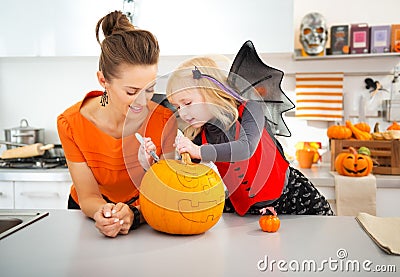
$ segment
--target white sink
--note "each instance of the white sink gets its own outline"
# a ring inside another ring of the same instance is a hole
[[[48,215],[48,212],[25,211],[11,210],[0,210],[0,239],[1,239],[27,226],[35,222]]]

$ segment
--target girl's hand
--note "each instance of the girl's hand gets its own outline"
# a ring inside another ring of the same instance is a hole
[[[151,152],[149,151],[156,151],[156,147],[154,143],[152,142],[151,138],[145,137],[143,137],[143,139],[144,143],[141,144],[139,150],[138,155],[138,159],[142,167],[146,170],[148,170],[150,167],[152,163],[153,159],[149,153]]]
[[[193,159],[201,159],[201,155],[200,146],[197,145],[192,142],[191,140],[184,136],[180,136],[176,138],[174,146],[175,146],[179,154],[185,153],[189,153],[190,157]]]

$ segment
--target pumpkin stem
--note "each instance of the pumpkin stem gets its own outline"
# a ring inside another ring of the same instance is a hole
[[[181,154],[182,158],[182,162],[187,165],[191,165],[194,164],[191,160],[190,154],[186,152]]]
[[[348,149],[350,153],[355,154],[353,155],[357,155],[358,154],[355,148],[350,146]]]
[[[259,210],[262,216],[263,215],[264,215],[268,213],[272,213],[272,215],[277,216],[277,214],[274,208],[275,207],[265,207]]]

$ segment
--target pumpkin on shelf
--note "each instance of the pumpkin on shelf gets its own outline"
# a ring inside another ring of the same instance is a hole
[[[222,215],[225,199],[225,193],[222,180],[218,173],[208,166],[201,164],[195,164],[191,163],[189,155],[185,153],[182,157],[182,161],[176,160],[161,160],[151,166],[144,176],[141,183],[139,196],[141,209],[142,214],[146,221],[153,229],[166,233],[180,235],[191,235],[204,233],[217,223]]]
[[[368,123],[364,122],[359,122],[353,125],[360,130],[365,132],[370,133],[371,129],[370,125]]]
[[[400,124],[399,124],[395,121],[386,129],[389,130],[400,130]]]
[[[349,151],[340,153],[335,160],[335,170],[341,175],[352,177],[361,177],[369,175],[371,173],[373,166],[373,162],[370,156],[361,153],[370,153],[369,148],[368,150],[365,146],[359,154],[353,147],[349,147]]]
[[[369,132],[363,131],[356,127],[350,120],[346,120],[345,122],[347,127],[352,131],[354,137],[358,140],[370,140],[372,139],[372,135]]]
[[[346,126],[340,125],[331,125],[327,130],[327,134],[328,138],[333,139],[347,139],[351,137],[352,136],[352,132],[351,129]]]

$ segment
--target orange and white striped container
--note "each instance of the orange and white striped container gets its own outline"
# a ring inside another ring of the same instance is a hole
[[[324,73],[296,73],[296,86],[295,90],[296,94],[296,117],[311,120],[336,121],[342,120],[343,116],[343,72],[326,72]]]

